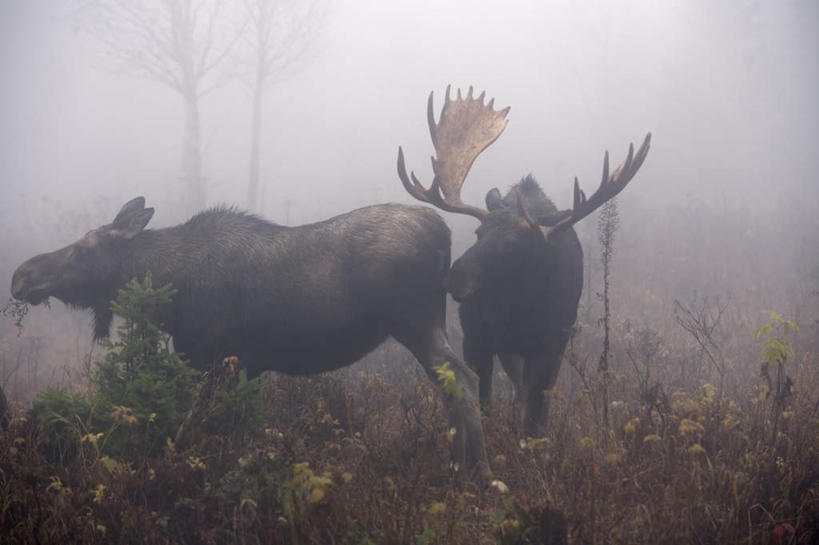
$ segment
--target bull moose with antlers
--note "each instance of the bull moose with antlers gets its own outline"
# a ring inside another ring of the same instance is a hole
[[[407,175],[402,148],[398,153],[398,174],[406,190],[415,198],[449,212],[468,215],[478,219],[477,240],[453,265],[446,279],[446,289],[460,305],[459,312],[464,335],[463,346],[464,360],[478,372],[480,401],[485,406],[489,405],[494,355],[498,357],[525,406],[524,427],[527,435],[534,436],[548,413],[548,392],[556,381],[562,357],[576,319],[583,278],[583,252],[573,226],[623,189],[639,170],[649,150],[650,132],[636,153],[631,145],[626,159],[610,174],[607,151],[604,157],[602,181],[596,192],[587,199],[575,177],[573,209],[559,211],[531,176],[527,176],[502,196],[496,187],[486,194],[486,209],[463,203],[459,195],[470,167],[478,155],[498,138],[506,126],[509,107],[495,112],[492,99],[485,105],[483,92],[476,100],[471,87],[465,99],[458,90],[457,99],[451,100],[449,86],[439,122],[434,119],[432,92],[428,100],[428,123],[436,155],[432,160],[434,178],[429,188],[424,188],[413,173]]]

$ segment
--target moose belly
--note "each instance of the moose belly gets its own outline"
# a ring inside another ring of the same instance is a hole
[[[352,364],[374,349],[387,338],[388,332],[382,322],[374,318],[361,317],[342,321],[332,320],[318,320],[311,322],[292,321],[288,323],[280,323],[267,330],[248,328],[241,336],[243,340],[240,350],[250,374],[255,375],[267,370],[271,370],[296,375],[312,374],[332,370]]]

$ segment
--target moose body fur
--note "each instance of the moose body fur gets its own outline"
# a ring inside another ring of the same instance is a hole
[[[11,285],[14,297],[36,304],[51,295],[73,306],[94,310],[96,337],[107,336],[111,322],[110,302],[130,278],[142,278],[150,271],[155,285],[171,284],[178,292],[159,320],[174,339],[174,346],[198,368],[225,356],[238,356],[252,376],[269,369],[294,374],[319,373],[351,364],[392,336],[408,348],[433,378],[435,366],[450,362],[463,395],[448,399],[452,424],[458,432],[453,449],[455,460],[486,461],[477,400],[477,378],[450,349],[444,329],[445,295],[443,284],[450,262],[450,231],[438,214],[424,207],[388,204],[365,207],[321,222],[297,227],[280,226],[251,215],[224,208],[209,209],[178,226],[154,230],[144,229],[154,209],[144,208],[144,199],[138,198],[126,204],[112,223],[90,232],[80,241],[57,251],[36,256],[17,268]]]
[[[453,265],[447,281],[447,287],[455,299],[461,302],[459,312],[464,335],[464,359],[478,372],[481,403],[488,405],[491,397],[494,356],[498,356],[526,409],[525,427],[528,434],[534,435],[548,412],[548,398],[544,394],[555,384],[564,352],[576,320],[583,279],[583,253],[575,231],[570,228],[545,239],[523,219],[517,202],[518,194],[525,209],[541,224],[555,223],[564,216],[545,195],[532,177],[527,177],[511,189],[502,200],[496,189],[486,195],[489,214],[477,231],[477,241]]]

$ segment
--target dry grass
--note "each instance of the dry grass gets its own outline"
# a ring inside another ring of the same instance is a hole
[[[399,544],[564,543],[716,543],[815,543],[819,536],[819,419],[816,393],[807,386],[816,383],[819,361],[805,352],[789,371],[798,387],[789,401],[776,438],[771,437],[771,404],[748,383],[745,397],[716,399],[714,387],[703,378],[688,389],[663,380],[663,366],[679,360],[671,351],[655,352],[656,380],[640,382],[637,365],[623,366],[609,379],[612,401],[610,427],[602,426],[594,392],[601,379],[584,367],[577,347],[553,396],[551,421],[542,438],[520,441],[514,406],[502,396],[484,422],[494,477],[510,487],[506,494],[484,481],[459,474],[449,465],[445,419],[436,388],[411,372],[391,371],[390,376],[358,370],[307,378],[272,377],[264,384],[268,422],[256,432],[208,437],[188,450],[167,449],[164,457],[128,464],[101,458],[90,441],[82,444],[79,454],[63,464],[46,459],[38,433],[20,411],[0,446],[0,532],[7,543],[288,543]]]

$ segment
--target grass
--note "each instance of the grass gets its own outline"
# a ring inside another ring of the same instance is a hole
[[[42,448],[54,438],[43,437],[24,412],[18,412],[0,443],[0,530],[6,543],[341,543],[345,544],[622,543],[815,543],[819,536],[819,419],[813,390],[795,391],[772,438],[771,401],[762,394],[761,382],[750,384],[746,399],[715,398],[713,385],[705,381],[688,390],[659,383],[643,392],[627,374],[611,379],[610,427],[603,426],[594,405],[594,381],[578,389],[564,381],[553,396],[551,421],[542,438],[521,440],[516,419],[519,413],[506,398],[498,399],[484,423],[494,478],[509,487],[461,476],[449,465],[446,421],[438,390],[429,382],[394,370],[389,380],[379,373],[349,371],[307,378],[269,377],[262,385],[265,419],[251,428],[213,434],[200,430],[198,443],[179,449],[170,440],[161,456],[130,463],[101,455],[76,425],[60,432],[78,435],[79,451],[61,461],[49,460]],[[793,368],[795,384],[815,384],[817,361],[808,354]]]

